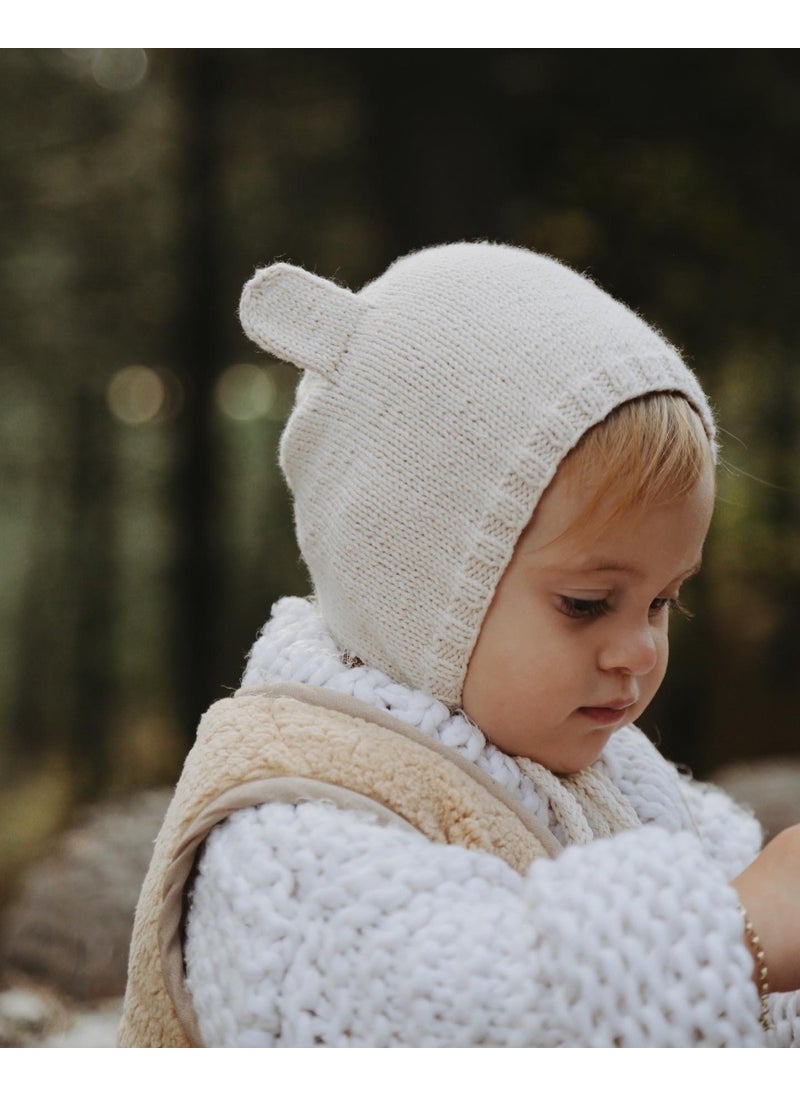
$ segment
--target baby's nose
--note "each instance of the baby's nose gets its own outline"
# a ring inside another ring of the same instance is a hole
[[[638,628],[627,627],[615,632],[604,646],[600,655],[600,667],[605,670],[623,672],[631,676],[643,676],[651,672],[657,663],[658,651],[655,637],[652,627],[648,624]]]

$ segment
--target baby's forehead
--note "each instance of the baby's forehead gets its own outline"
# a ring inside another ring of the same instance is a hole
[[[530,524],[519,540],[510,567],[516,567],[523,578],[531,576],[548,581],[583,583],[612,588],[620,584],[653,583],[658,586],[683,582],[698,571],[713,508],[713,481],[701,476],[693,486],[677,498],[657,504],[639,502],[621,510],[610,501],[587,516],[582,511],[582,500],[574,495],[563,482],[547,493]]]

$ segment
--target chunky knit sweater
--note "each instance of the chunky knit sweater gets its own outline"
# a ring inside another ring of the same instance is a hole
[[[498,783],[547,826],[565,850],[553,859],[536,859],[522,874],[491,853],[431,841],[419,832],[380,820],[371,812],[318,801],[273,802],[239,811],[213,830],[200,857],[185,934],[186,983],[206,1046],[458,1047],[462,1046],[741,1047],[800,1045],[800,997],[796,994],[771,995],[771,1031],[763,1032],[733,879],[757,854],[761,838],[756,822],[720,792],[679,775],[633,726],[617,731],[596,763],[582,775],[558,778],[530,762],[501,754],[465,716],[362,665],[346,664],[312,605],[298,598],[280,601],[251,654],[243,685],[248,690],[276,681],[303,681],[357,697],[449,747]]]

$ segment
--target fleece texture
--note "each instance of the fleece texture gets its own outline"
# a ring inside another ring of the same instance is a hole
[[[535,816],[453,753],[363,704],[324,691],[300,688],[297,695],[312,698],[312,704],[268,689],[217,702],[204,716],[157,842],[136,912],[120,1041],[121,1046],[192,1046],[201,1041],[192,1005],[184,987],[181,942],[185,890],[197,852],[208,833],[230,813],[267,801],[321,799],[349,807],[354,803],[382,822],[404,830],[415,828],[426,841],[458,844],[502,860],[515,872],[524,872],[533,860],[558,854],[559,844]],[[319,705],[322,693],[343,710]]]

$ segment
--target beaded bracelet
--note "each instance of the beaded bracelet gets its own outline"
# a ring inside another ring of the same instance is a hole
[[[768,996],[769,992],[768,971],[765,954],[759,937],[744,907],[740,904],[739,908],[744,920],[745,937],[756,964],[759,997],[760,997],[760,1022],[763,1029],[768,1031]]]

